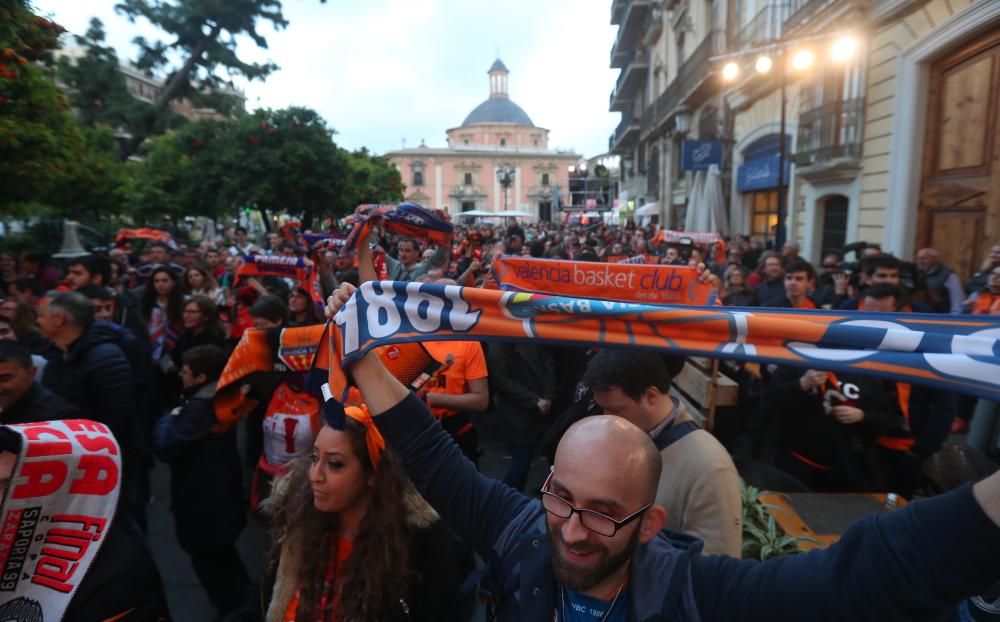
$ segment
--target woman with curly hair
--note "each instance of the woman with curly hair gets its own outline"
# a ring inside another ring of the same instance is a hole
[[[395,457],[388,450],[365,408],[348,407],[343,431],[324,424],[317,435],[311,455],[297,460],[279,481],[264,507],[271,517],[273,532],[272,567],[274,582],[266,612],[266,622],[443,621],[457,620],[456,596],[461,578],[455,542],[434,511],[413,488]]]

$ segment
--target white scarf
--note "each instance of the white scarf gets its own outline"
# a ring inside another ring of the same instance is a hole
[[[117,505],[122,475],[120,448],[111,433],[103,424],[85,420],[64,420],[0,427],[20,435],[21,447],[0,508],[0,619],[35,619],[56,622],[61,620],[76,591],[97,555],[110,529]]]

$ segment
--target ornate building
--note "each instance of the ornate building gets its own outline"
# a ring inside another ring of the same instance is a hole
[[[490,97],[472,110],[460,126],[447,130],[447,147],[429,147],[423,144],[415,148],[396,150],[385,154],[400,171],[406,190],[406,199],[428,207],[443,209],[453,214],[475,210],[494,212],[517,210],[531,214],[537,219],[548,221],[554,219],[560,202],[566,203],[568,198],[568,171],[581,157],[575,153],[548,149],[549,130],[535,126],[525,111],[510,99],[508,91],[508,70],[498,58],[489,70]],[[501,180],[505,170],[511,174],[506,192]]]

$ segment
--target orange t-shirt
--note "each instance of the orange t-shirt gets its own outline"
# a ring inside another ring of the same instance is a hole
[[[996,315],[1000,314],[1000,295],[994,295],[987,291],[984,291],[979,293],[972,305],[972,314],[979,315]]]
[[[453,395],[468,393],[468,381],[489,377],[486,361],[481,344],[474,341],[439,341],[437,342],[426,342],[422,344],[433,358],[443,365],[428,383],[426,392]],[[431,409],[433,416],[439,419],[458,414],[446,408],[435,407]]]
[[[326,575],[324,579],[324,583],[329,584],[334,582],[340,570],[344,565],[349,557],[353,549],[353,542],[339,537],[336,541],[336,557],[331,559],[328,563]],[[297,622],[297,611],[300,600],[300,595],[297,590],[283,616],[283,622]],[[334,610],[338,608],[341,595],[341,591],[338,586],[334,594]],[[320,608],[323,609],[327,598],[324,598]]]

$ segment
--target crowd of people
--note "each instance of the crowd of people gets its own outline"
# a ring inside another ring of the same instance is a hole
[[[141,243],[55,262],[40,252],[0,253],[0,425],[83,418],[106,424],[121,447],[123,475],[117,518],[135,551],[144,549],[153,460],[169,463],[176,536],[221,620],[468,620],[476,583],[473,551],[480,556],[479,591],[498,620],[557,620],[622,620],[657,613],[675,619],[730,619],[736,606],[747,619],[816,619],[805,603],[816,598],[825,617],[904,618],[946,612],[965,596],[983,591],[999,578],[994,557],[1000,538],[1000,484],[992,480],[936,500],[898,520],[869,521],[851,530],[829,556],[753,566],[739,564],[743,539],[740,473],[751,463],[779,470],[792,489],[822,492],[893,492],[908,499],[920,496],[922,467],[953,431],[969,431],[967,443],[987,457],[1000,460],[1000,404],[918,385],[780,366],[727,363],[721,369],[739,383],[738,434],[722,439],[708,432],[671,387],[685,360],[665,353],[469,341],[429,341],[421,345],[436,364],[429,381],[413,393],[401,385],[369,354],[350,370],[364,402],[349,406],[344,430],[325,423],[320,396],[311,395],[302,374],[289,373],[265,392],[246,386],[256,405],[245,417],[247,447],[238,449],[236,430],[219,426],[212,400],[227,360],[247,330],[320,326],[361,282],[379,279],[490,287],[492,262],[503,255],[582,262],[635,262],[692,267],[715,288],[719,302],[729,306],[1000,315],[1000,245],[994,246],[978,272],[964,284],[933,249],[921,249],[912,264],[867,244],[824,255],[818,271],[791,241],[777,249],[750,235],[709,243],[629,224],[456,224],[450,248],[379,230],[349,255],[289,228],[256,241],[237,226],[220,241],[195,244]],[[234,544],[249,519],[262,522],[272,533],[264,578],[251,578]],[[478,423],[484,417],[498,421],[510,460],[500,482],[476,471],[481,454]],[[311,268],[312,280],[240,271],[248,257],[274,257]],[[553,466],[537,503],[521,495],[540,456]],[[160,587],[138,594],[153,619],[169,617]],[[928,548],[920,531],[941,525],[950,533]],[[907,570],[925,563],[935,568],[914,584]],[[951,519],[956,508],[965,514],[957,527]],[[878,538],[894,529],[891,543]]]

